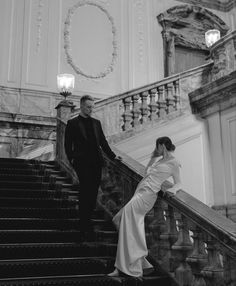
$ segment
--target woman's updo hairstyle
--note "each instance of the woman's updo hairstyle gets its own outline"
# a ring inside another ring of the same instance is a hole
[[[156,141],[156,146],[157,148],[159,144],[164,145],[165,145],[166,149],[169,151],[174,151],[175,149],[175,145],[174,145],[169,137],[163,136],[165,137],[159,137]]]

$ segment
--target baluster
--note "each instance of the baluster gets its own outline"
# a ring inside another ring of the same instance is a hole
[[[207,266],[205,266],[201,272],[203,276],[207,286],[224,286],[223,272],[223,268],[221,264],[219,254],[216,246],[217,242],[217,241],[208,235],[206,240],[207,246],[208,258],[208,262]]]
[[[131,127],[132,118],[132,114],[130,110],[131,106],[131,97],[127,97],[123,100],[124,106],[124,112],[123,116],[124,120],[124,124],[123,129],[125,130],[129,130],[132,126]]]
[[[179,215],[177,219],[178,221],[179,232],[178,233],[178,239],[174,244],[172,247],[173,250],[176,255],[176,260],[179,261],[179,266],[176,268],[175,273],[175,277],[179,284],[180,285],[191,285],[192,279],[193,279],[192,274],[191,268],[190,267],[186,261],[186,257],[188,256],[190,252],[192,252],[193,247],[192,243],[190,239],[189,230],[187,222],[187,217],[186,219],[183,215]]]
[[[156,103],[156,99],[155,98],[157,93],[157,89],[152,89],[150,92],[150,102],[149,106],[150,110],[150,120],[152,121],[158,118],[157,112],[158,106]]]
[[[164,92],[164,88],[163,86],[159,86],[158,89],[158,104],[159,114],[159,118],[161,118],[165,116],[166,114],[166,107],[167,109],[166,102]]]
[[[175,110],[175,99],[173,95],[173,89],[174,87],[172,82],[170,83],[169,83],[166,85],[167,95],[166,99],[167,103],[167,112],[169,113]]]
[[[225,285],[230,286],[235,286],[236,284],[236,264],[235,260],[230,257],[230,256],[225,253],[223,255],[224,273],[224,277]]]
[[[176,80],[174,83],[174,95],[175,103],[174,107],[176,111],[177,110],[180,108],[180,97],[179,84],[179,80]]]
[[[158,198],[154,206],[154,219],[150,226],[151,231],[152,235],[151,252],[153,257],[157,260],[159,264],[162,264],[163,257],[164,257],[166,253],[164,250],[163,246],[164,246],[163,242],[164,242],[161,238],[160,240],[160,235],[167,232],[167,226],[166,221],[164,217],[164,204],[162,200]]]
[[[121,131],[125,130],[124,125],[124,110],[125,112],[124,104],[124,100],[120,100],[119,103],[119,116],[120,114],[119,119],[119,131]]]
[[[188,256],[186,260],[190,266],[192,270],[193,277],[193,281],[191,285],[192,286],[206,286],[205,282],[202,276],[201,271],[206,265],[207,263],[207,255],[203,239],[203,234],[200,229],[199,227],[194,227],[193,229],[192,227],[193,235],[192,234],[193,242],[193,251],[190,256]]]
[[[147,122],[148,118],[148,108],[147,99],[148,95],[149,95],[147,91],[143,92],[142,92],[140,96],[141,96],[142,103],[141,106],[141,113],[142,117],[141,120],[142,124],[145,124]]]
[[[135,94],[137,95],[132,96],[133,102],[133,127],[139,126],[140,124],[140,120],[139,118],[141,113],[139,103],[138,101],[140,97],[139,98],[139,94]]]
[[[162,265],[168,272],[172,272],[173,270],[173,264],[172,249],[171,247],[176,240],[177,240],[178,234],[176,227],[176,221],[174,217],[174,213],[173,208],[168,205],[168,207],[165,211],[166,222],[167,228],[166,232],[165,232],[160,235],[160,239],[163,240],[163,244],[162,242],[163,247],[163,251],[165,251],[165,257],[163,257]]]

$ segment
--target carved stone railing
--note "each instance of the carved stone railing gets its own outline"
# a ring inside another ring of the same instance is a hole
[[[162,187],[153,210],[146,217],[146,235],[148,247],[151,255],[181,286],[236,286],[236,224],[207,206],[187,193],[181,190],[174,196],[167,192],[162,192],[172,185],[166,181]],[[121,155],[123,159],[123,163],[113,163],[107,159],[107,164],[103,174],[102,188],[99,194],[99,204],[112,216],[130,199],[133,194],[138,183],[144,175],[144,167],[124,154],[119,154],[119,150],[114,150],[117,154]]]
[[[106,99],[95,102],[94,116],[98,118],[101,122],[106,135],[109,136],[127,133],[131,133],[135,130],[139,130],[147,127],[147,125],[164,118],[169,115],[180,114],[186,109],[190,109],[189,106],[188,93],[208,82],[209,71],[211,68],[211,64],[207,64],[202,66],[176,75],[171,76],[160,81],[140,87],[118,95],[110,97]],[[78,108],[73,111],[72,117],[77,116],[79,111]]]
[[[212,72],[211,70],[212,76],[212,80],[214,80],[218,79],[223,76],[227,75],[236,70],[236,30],[223,37],[213,45],[210,49],[210,57],[213,61]]]

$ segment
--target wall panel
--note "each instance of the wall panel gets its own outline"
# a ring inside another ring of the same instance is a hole
[[[226,193],[227,203],[232,203],[230,204],[236,203],[236,113],[235,109],[231,109],[222,113],[221,117],[222,135],[222,142],[224,157],[225,178],[226,186]]]
[[[22,42],[23,32],[24,10],[24,0],[1,0],[0,19],[0,34],[1,38],[0,59],[0,68],[1,72],[0,77],[0,81],[1,85],[6,85],[10,87],[20,87],[20,80],[22,64],[21,60],[22,56]]]
[[[32,0],[25,0],[26,6],[25,4],[24,41],[23,58],[21,87],[26,88],[32,88],[40,90],[47,90],[56,91],[56,77],[58,70],[58,64],[59,34],[59,21],[60,1],[50,0],[40,0],[36,1]]]

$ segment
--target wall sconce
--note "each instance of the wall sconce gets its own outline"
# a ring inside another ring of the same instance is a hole
[[[216,42],[220,39],[220,31],[215,29],[211,30],[208,30],[205,34],[205,40],[206,46],[209,48],[210,47]]]
[[[71,95],[74,88],[74,85],[75,79],[74,75],[70,74],[60,74],[58,75],[57,76],[57,83],[58,89],[61,95],[65,97],[65,101],[67,97],[67,96]]]

